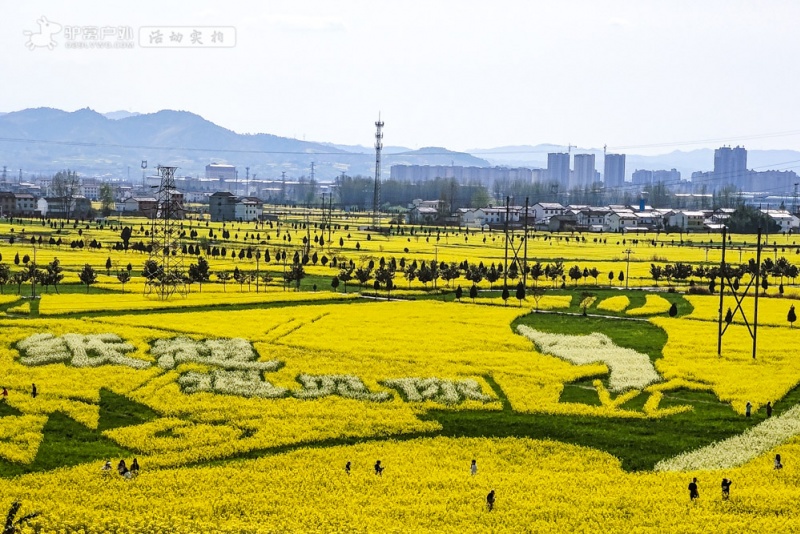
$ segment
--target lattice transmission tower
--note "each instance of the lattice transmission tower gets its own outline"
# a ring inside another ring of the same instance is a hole
[[[177,167],[158,166],[160,184],[156,197],[156,208],[152,211],[151,230],[151,249],[144,273],[147,280],[144,291],[148,294],[156,294],[164,301],[176,293],[185,296],[186,292],[185,274],[182,254],[180,254],[180,226],[177,221],[182,218],[183,210],[182,197],[176,188],[174,175]]]
[[[381,154],[383,146],[383,135],[382,130],[384,123],[380,118],[380,113],[378,120],[375,124],[376,128],[375,141],[376,158],[375,175],[373,202],[373,211],[372,224],[374,228],[380,228],[380,222],[381,188]]]

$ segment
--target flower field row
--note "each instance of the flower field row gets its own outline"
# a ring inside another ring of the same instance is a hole
[[[74,314],[92,312],[181,309],[199,307],[289,302],[307,302],[348,299],[359,297],[354,293],[344,294],[327,291],[313,292],[300,292],[273,290],[268,292],[254,293],[239,293],[191,292],[185,298],[175,297],[169,300],[161,300],[155,295],[148,297],[138,293],[115,294],[111,295],[93,294],[84,295],[80,294],[46,295],[42,297],[39,307],[40,315]]]
[[[596,308],[599,310],[604,311],[621,312],[625,310],[630,304],[630,300],[627,296],[621,295],[620,296],[610,297],[605,299],[598,304]]]
[[[651,294],[647,294],[645,305],[641,307],[627,310],[626,313],[631,316],[640,316],[661,314],[669,311],[671,304],[668,300],[658,295]]]
[[[41,511],[25,532],[155,532],[222,532],[421,531],[517,532],[521,529],[539,532],[628,532],[632,530],[686,532],[792,532],[797,525],[797,511],[790,503],[799,501],[798,468],[790,463],[780,474],[772,471],[769,459],[718,474],[692,473],[624,473],[612,456],[588,449],[553,442],[514,438],[437,438],[398,442],[380,442],[320,449],[312,448],[223,466],[154,470],[144,462],[142,475],[132,481],[101,475],[98,463],[0,482],[0,503],[6,510],[13,499],[22,500],[24,512]],[[735,481],[729,502],[719,498],[719,479],[724,475]],[[690,504],[686,487],[693,474],[699,477],[700,500]],[[491,488],[496,491],[496,509],[487,513],[484,499]],[[373,474],[372,465],[379,459],[385,467],[382,477]],[[159,427],[181,433],[178,421]],[[477,459],[477,475],[468,473],[472,458]],[[800,453],[796,444],[786,449],[787,457]],[[344,463],[351,462],[351,475],[345,474]]]

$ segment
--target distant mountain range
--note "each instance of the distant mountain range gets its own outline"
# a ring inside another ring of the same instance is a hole
[[[248,166],[252,178],[278,178],[283,170],[291,180],[308,175],[313,161],[317,179],[325,180],[341,173],[372,176],[374,172],[374,147],[305,141],[267,134],[239,134],[186,111],[165,110],[147,114],[128,111],[115,111],[102,114],[87,108],[72,113],[48,107],[0,113],[0,166],[6,165],[13,176],[22,167],[24,177],[38,174],[47,175],[66,168],[88,175],[121,178],[139,175],[142,160],[146,160],[150,170],[160,164],[177,166],[181,175],[203,176],[206,165],[212,162],[229,163],[237,166],[243,179]],[[476,166],[502,165],[546,168],[548,152],[563,152],[567,147],[549,144],[507,146],[458,152],[439,147],[429,147],[416,150],[401,146],[386,145],[384,149],[383,176],[388,177],[390,165],[398,164]],[[695,171],[710,171],[713,166],[713,149],[699,149],[652,156],[628,154],[626,164],[628,177],[636,169],[678,169],[686,179]],[[748,151],[748,167],[760,170],[796,166],[800,160],[800,152],[789,150]],[[602,172],[603,150],[573,148],[572,153],[592,153],[596,155],[596,167]]]
[[[154,168],[159,164],[177,166],[181,175],[203,175],[207,164],[217,162],[235,164],[243,178],[249,165],[251,174],[262,178],[279,177],[284,170],[291,179],[309,175],[312,161],[319,180],[328,179],[341,173],[370,175],[374,174],[374,150],[361,147],[340,148],[335,145],[302,141],[268,134],[240,134],[219,126],[191,112],[167,110],[146,114],[123,111],[101,114],[87,108],[72,112],[48,108],[35,108],[0,115],[0,164],[14,170],[22,168],[24,173],[46,174],[69,168],[86,175],[125,177],[129,171],[136,178],[143,160],[148,161],[148,168]],[[398,163],[488,166],[489,162],[471,155],[438,148],[412,150],[402,147],[387,147],[384,160],[386,177],[390,165]]]

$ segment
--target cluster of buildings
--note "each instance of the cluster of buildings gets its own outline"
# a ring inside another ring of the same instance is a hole
[[[259,220],[263,219],[263,203],[258,197],[243,197],[234,195],[229,192],[216,192],[209,196],[209,211],[212,222],[248,221]]]
[[[508,222],[509,227],[518,228],[525,225],[536,230],[553,231],[619,232],[617,233],[664,231],[699,232],[719,232],[735,209],[729,208],[695,210],[655,209],[641,202],[639,206],[621,205],[598,206],[572,205],[565,206],[559,203],[540,202],[528,207],[521,206],[470,208],[462,208],[453,213],[442,217],[442,201],[416,201],[408,214],[408,222],[415,224],[452,224],[469,228],[486,228],[503,229]],[[785,210],[761,209],[780,226],[782,232],[796,232],[800,227],[800,218]]]
[[[75,196],[70,199],[43,196],[38,198],[30,193],[18,193],[7,191],[0,191],[0,217],[59,217],[66,216],[78,218],[86,218],[90,213],[92,208],[91,201],[83,196]]]
[[[451,177],[463,182],[475,181],[485,184],[490,184],[496,181],[521,181],[525,183],[547,183],[558,191],[567,192],[577,188],[600,188],[607,193],[620,192],[626,190],[641,191],[643,187],[663,184],[679,194],[691,194],[700,189],[709,193],[728,187],[743,193],[743,198],[783,195],[785,201],[789,192],[796,192],[797,174],[791,170],[772,170],[756,171],[747,168],[747,150],[740,146],[733,147],[723,146],[714,151],[713,171],[692,173],[691,179],[683,178],[676,168],[658,170],[636,169],[626,175],[626,154],[604,153],[602,165],[603,173],[597,171],[596,155],[587,153],[555,152],[547,154],[547,168],[479,167],[408,165],[392,165],[391,170],[391,179],[417,181]]]
[[[794,171],[788,170],[769,170],[759,171],[747,169],[747,150],[743,147],[738,146],[734,147],[725,146],[715,150],[714,159],[714,170],[710,172],[692,172],[692,182],[707,184],[716,188],[730,186],[742,191],[752,192],[769,190],[776,191],[791,191],[796,188],[798,177]]]

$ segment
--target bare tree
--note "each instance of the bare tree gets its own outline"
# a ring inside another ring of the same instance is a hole
[[[69,221],[73,201],[79,190],[79,179],[76,172],[67,170],[57,172],[52,181],[51,188],[55,197],[59,199],[63,207],[64,218]]]

